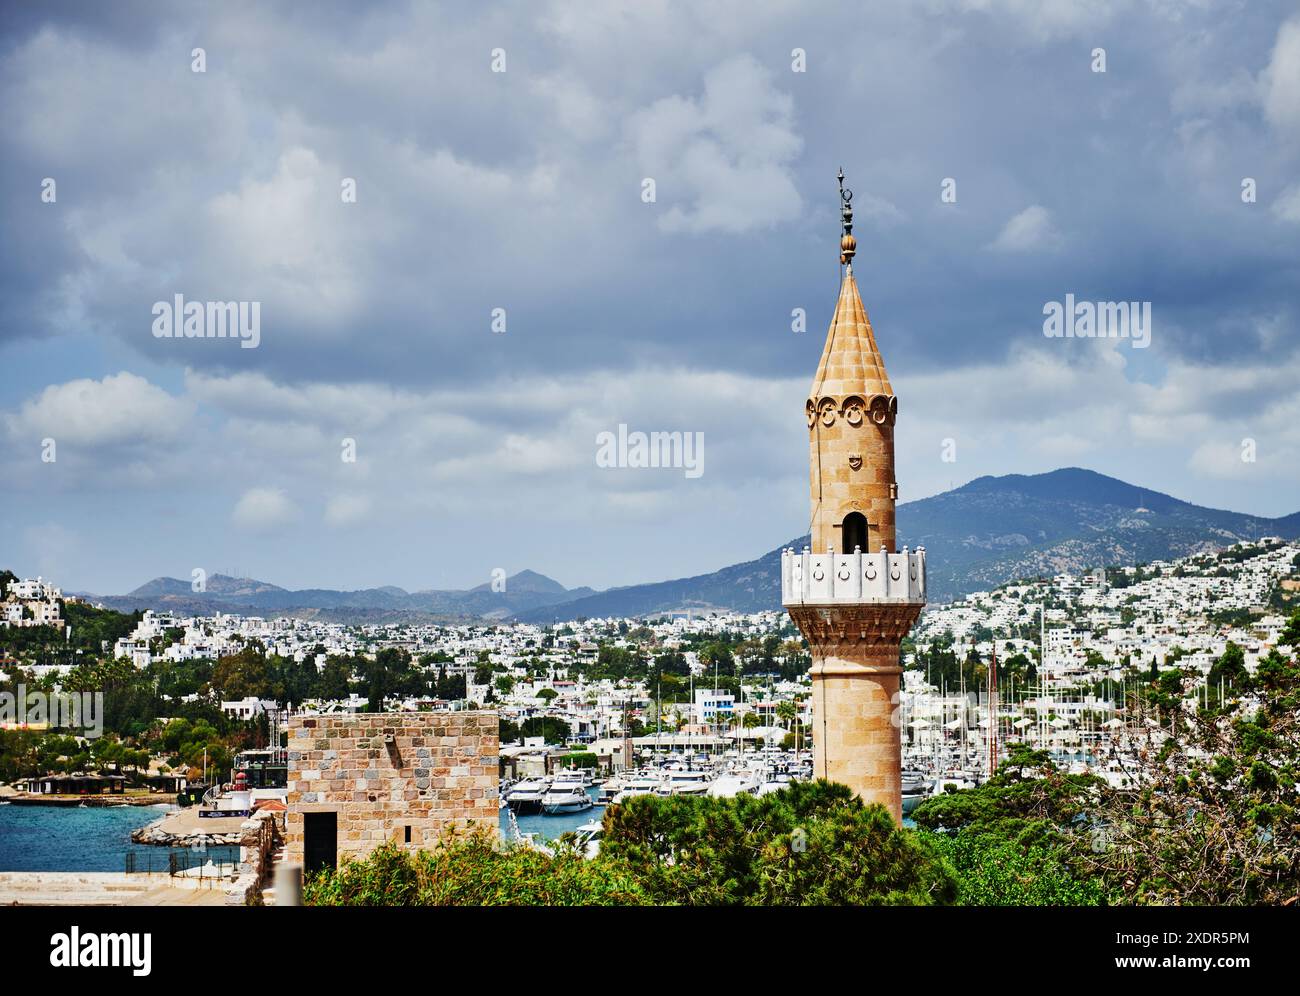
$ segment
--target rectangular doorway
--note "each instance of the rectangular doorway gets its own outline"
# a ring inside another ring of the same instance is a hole
[[[304,871],[309,874],[324,868],[336,868],[337,850],[337,812],[309,812],[304,814]]]

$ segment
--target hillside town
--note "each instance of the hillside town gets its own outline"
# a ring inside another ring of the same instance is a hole
[[[33,579],[17,580],[9,585],[0,604],[0,625],[19,628],[41,626],[62,626],[62,605],[64,597],[60,589],[39,578]]]
[[[549,625],[509,624],[352,626],[295,619],[223,615],[184,617],[145,610],[130,631],[99,648],[104,657],[140,670],[234,659],[254,647],[258,655],[324,676],[333,662],[346,662],[339,694],[296,697],[255,681],[227,682],[251,693],[227,699],[215,680],[180,697],[177,706],[209,700],[235,720],[374,711],[366,664],[395,655],[432,680],[391,688],[382,708],[407,712],[490,708],[500,715],[503,749],[513,772],[546,771],[545,756],[581,745],[611,771],[622,764],[626,734],[640,750],[792,743],[795,728],[811,734],[807,648],[784,613],[671,613],[643,619],[589,619]],[[1182,692],[1190,709],[1218,663],[1233,649],[1246,673],[1280,644],[1300,586],[1300,543],[1266,538],[1181,560],[1107,569],[1012,584],[927,609],[902,650],[905,674],[903,713],[916,763],[932,762],[936,743],[924,731],[932,723],[971,745],[987,731],[988,663],[997,656],[1002,739],[1041,733],[1045,742],[1063,743],[1087,716],[1102,722],[1124,712],[1125,683],[1176,666],[1187,677]],[[57,587],[39,579],[12,581],[2,601],[5,629],[62,625],[63,599]],[[42,663],[18,653],[3,664],[53,684],[86,661],[84,656]],[[973,747],[960,766],[971,780],[985,776]],[[1025,718],[1050,713],[1057,726],[1040,731]]]

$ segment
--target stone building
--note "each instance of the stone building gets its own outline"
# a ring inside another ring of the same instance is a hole
[[[362,857],[386,840],[414,850],[433,846],[441,834],[452,827],[481,826],[495,831],[498,825],[498,717],[490,711],[451,712],[358,714],[292,717],[288,726],[288,788],[285,836],[287,860],[302,863],[308,871],[335,865],[342,856]]]
[[[805,408],[810,437],[811,549],[782,552],[782,601],[811,646],[814,774],[847,785],[866,801],[883,803],[901,821],[900,643],[916,621],[925,602],[925,549],[895,551],[895,511],[894,428],[898,407],[853,275],[852,192],[843,188],[843,173],[839,174],[843,221],[840,261],[844,268],[839,299]]]

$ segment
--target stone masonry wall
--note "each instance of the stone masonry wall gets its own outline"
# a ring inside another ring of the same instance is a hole
[[[393,713],[295,717],[288,724],[288,810],[285,823],[286,860],[303,862],[305,812],[337,812],[337,842],[339,863],[347,856],[362,857],[387,839],[412,850],[432,847],[442,833],[454,825],[461,829],[478,825],[494,830],[498,827],[498,718],[494,712]],[[406,827],[411,828],[409,845],[406,841]]]

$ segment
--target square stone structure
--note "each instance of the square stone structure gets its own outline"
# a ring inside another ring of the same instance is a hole
[[[494,711],[387,713],[293,717],[288,724],[288,789],[286,821],[286,860],[303,864],[309,872],[338,863],[345,856],[361,858],[387,840],[411,850],[431,847],[454,825],[461,830],[478,826],[496,831],[498,824],[498,717]]]

